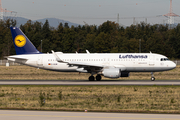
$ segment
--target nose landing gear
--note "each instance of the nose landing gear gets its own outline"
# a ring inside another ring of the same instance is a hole
[[[151,72],[151,81],[155,81],[155,78],[153,72]]]

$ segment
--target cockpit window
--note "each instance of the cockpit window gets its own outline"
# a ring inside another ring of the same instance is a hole
[[[161,61],[169,61],[169,59],[167,58],[161,58]]]

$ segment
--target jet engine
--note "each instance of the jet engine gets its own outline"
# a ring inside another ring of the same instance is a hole
[[[111,68],[109,69],[104,69],[102,72],[102,74],[105,76],[103,77],[112,78],[119,78],[121,76],[121,72],[119,68]]]
[[[129,77],[129,72],[120,72],[122,71],[118,68],[111,68],[109,69],[104,69],[102,73],[104,76],[105,77],[110,78],[114,78],[125,77]]]

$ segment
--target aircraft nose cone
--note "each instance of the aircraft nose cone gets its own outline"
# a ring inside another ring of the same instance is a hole
[[[171,64],[172,69],[176,68],[176,65],[173,61]]]

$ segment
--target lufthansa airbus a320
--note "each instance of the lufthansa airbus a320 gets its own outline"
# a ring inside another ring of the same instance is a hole
[[[86,52],[88,53],[70,53],[54,52],[53,49],[51,54],[47,54],[39,52],[31,42],[26,36],[19,28],[15,27],[10,27],[11,31],[15,48],[16,52],[17,55],[8,56],[7,58],[9,61],[13,61],[22,64],[38,68],[43,69],[62,72],[74,72],[89,73],[91,74],[89,78],[90,82],[95,80],[100,81],[102,76],[109,78],[129,77],[129,73],[132,72],[151,72],[151,80],[154,81],[155,79],[153,72],[166,71],[174,69],[176,66],[176,64],[168,59],[166,56],[158,54],[150,53],[90,53],[87,49]],[[96,77],[93,76],[96,75]]]

